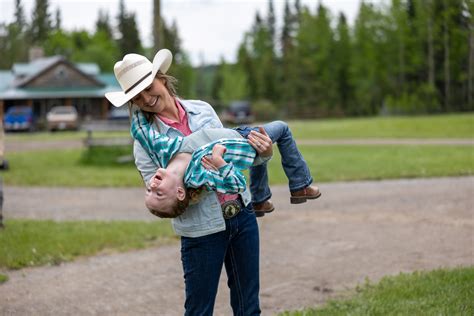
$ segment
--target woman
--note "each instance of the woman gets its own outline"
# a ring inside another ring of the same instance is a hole
[[[171,220],[176,233],[181,236],[181,253],[185,284],[185,315],[212,315],[222,266],[226,268],[232,308],[235,315],[260,315],[259,298],[259,233],[255,214],[250,205],[250,196],[248,190],[238,195],[226,195],[210,192],[202,197],[199,203],[190,206],[183,214]],[[200,101],[178,99],[174,88],[175,78],[165,75],[172,61],[172,53],[164,48],[156,54],[152,63],[142,55],[129,54],[115,64],[114,71],[123,91],[107,93],[106,96],[113,105],[120,106],[128,102],[130,106],[135,105],[146,114],[160,132],[170,137],[185,136],[203,128],[219,128],[223,126],[210,104]],[[135,163],[145,182],[149,181],[159,166],[154,161],[148,152],[135,140],[134,147]],[[261,145],[255,150],[260,153],[272,146],[272,142],[267,135],[254,132],[248,138]],[[228,204],[230,201],[240,209],[233,217],[224,219],[221,205]]]

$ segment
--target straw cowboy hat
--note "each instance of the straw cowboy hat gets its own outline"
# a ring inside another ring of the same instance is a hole
[[[125,55],[122,61],[115,63],[114,68],[115,76],[123,91],[111,92],[106,93],[105,96],[114,106],[119,107],[128,102],[129,101],[152,83],[158,70],[165,74],[170,67],[172,60],[172,53],[167,49],[161,49],[156,54],[152,63],[144,56],[137,54],[129,54]]]

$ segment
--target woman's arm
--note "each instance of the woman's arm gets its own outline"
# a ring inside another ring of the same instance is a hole
[[[153,128],[141,111],[135,111],[132,116],[131,126],[130,131],[133,138],[138,141],[143,149],[147,151],[152,160],[157,160],[161,166],[166,166],[171,158],[177,153],[183,140],[183,137],[179,137],[172,138],[160,133]]]

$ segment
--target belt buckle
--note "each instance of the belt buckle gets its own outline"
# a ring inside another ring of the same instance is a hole
[[[232,218],[237,215],[240,211],[241,209],[241,205],[238,200],[230,200],[228,201],[227,201],[221,205],[224,219],[228,219]]]

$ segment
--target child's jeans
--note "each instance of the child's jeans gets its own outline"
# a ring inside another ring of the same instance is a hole
[[[272,141],[277,144],[281,157],[281,162],[285,173],[289,181],[289,188],[291,192],[297,191],[310,185],[313,181],[308,167],[297,147],[287,123],[282,121],[274,121],[264,125],[263,127]],[[269,199],[272,195],[268,184],[267,162],[266,163],[250,168],[250,188],[252,196],[252,201],[254,204],[263,202]],[[252,130],[258,131],[258,127],[252,127],[242,126],[234,129],[246,139]]]

